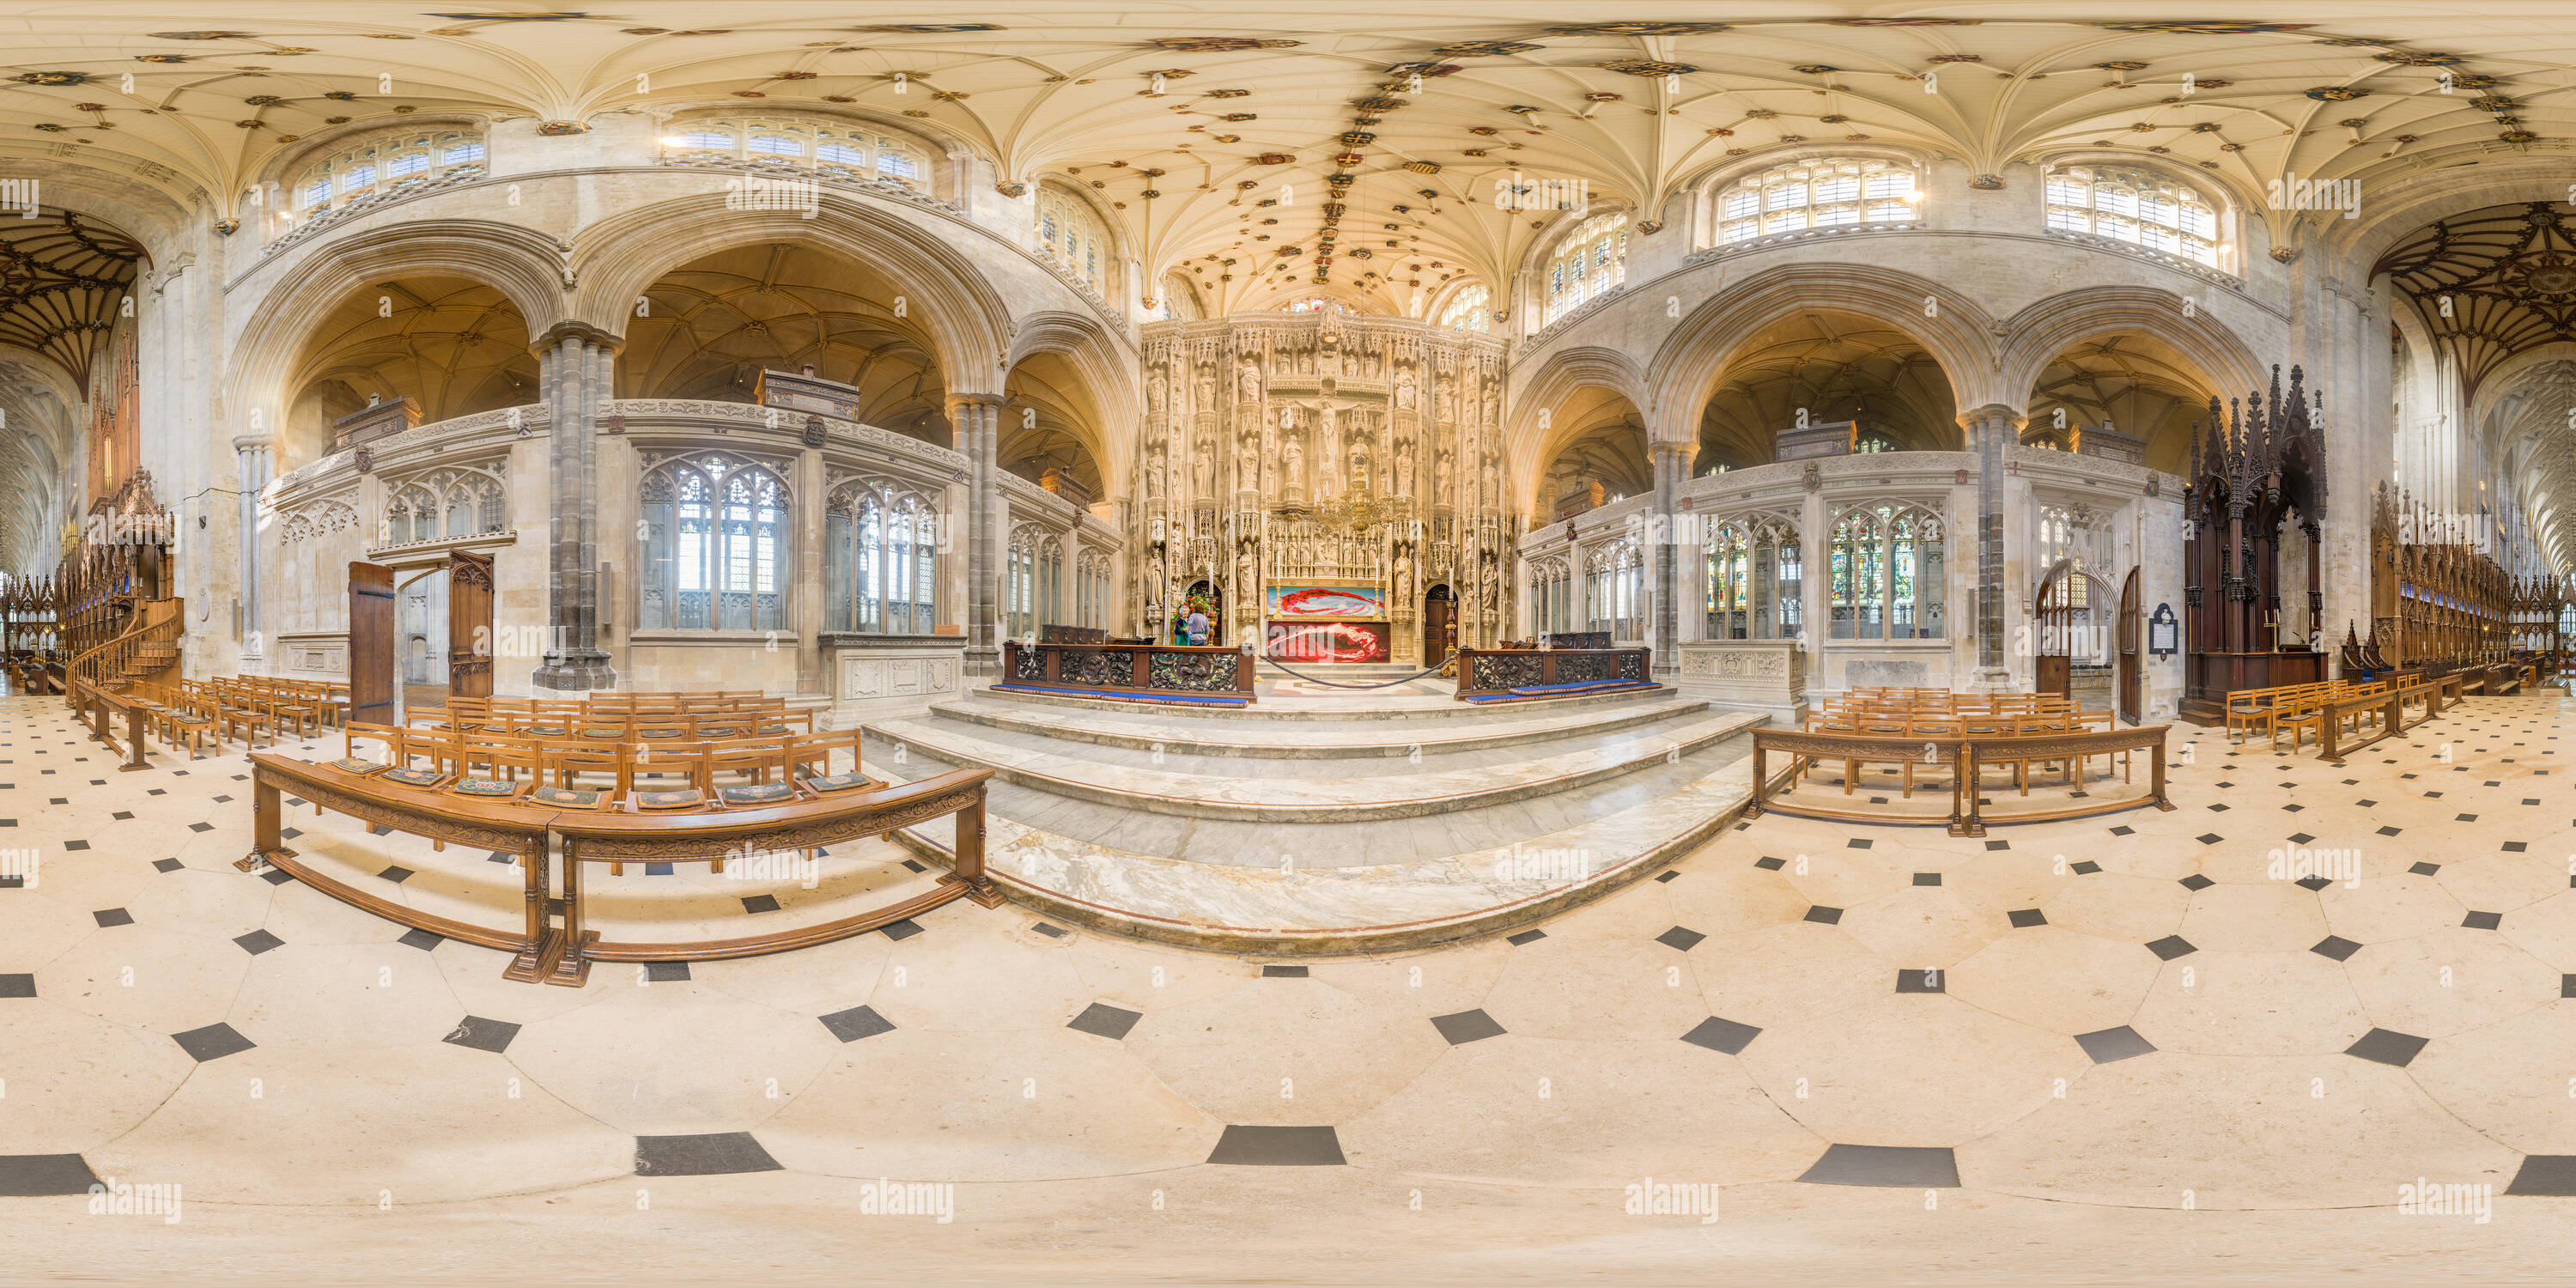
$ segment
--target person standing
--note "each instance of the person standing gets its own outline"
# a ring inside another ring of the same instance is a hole
[[[1194,606],[1184,621],[1189,645],[1202,646],[1208,643],[1210,628],[1209,619],[1203,610]]]

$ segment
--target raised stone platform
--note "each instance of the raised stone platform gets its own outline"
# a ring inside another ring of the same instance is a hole
[[[1015,899],[1069,922],[1142,938],[1224,951],[1309,955],[1390,951],[1510,931],[1655,872],[1734,821],[1750,797],[1749,733],[1765,716],[1711,711],[1704,701],[1661,692],[1582,697],[1478,709],[1438,692],[1282,697],[1248,710],[1160,710],[979,691],[914,718],[866,725],[869,772],[904,781],[963,767],[993,768],[986,869]],[[930,857],[945,858],[936,828],[900,833],[897,839]]]

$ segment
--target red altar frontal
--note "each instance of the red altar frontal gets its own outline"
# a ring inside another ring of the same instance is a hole
[[[1391,660],[1390,624],[1383,621],[1318,621],[1298,619],[1273,619],[1268,622],[1265,655],[1292,663],[1383,663]]]

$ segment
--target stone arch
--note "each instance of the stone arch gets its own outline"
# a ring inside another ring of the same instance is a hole
[[[1613,398],[1641,416],[1645,413],[1646,376],[1629,355],[1609,347],[1583,346],[1555,353],[1517,394],[1503,444],[1504,470],[1513,505],[1525,513],[1541,514],[1555,499],[1540,495],[1542,480],[1561,455],[1578,440],[1599,427],[1600,421],[1583,413]],[[1548,413],[1542,426],[1541,410]]]
[[[284,413],[284,385],[333,305],[373,283],[419,276],[456,277],[487,284],[514,304],[533,338],[565,318],[559,243],[535,230],[478,220],[435,220],[370,229],[316,243],[302,260],[263,292],[266,306],[254,315],[235,344],[229,398],[235,431],[249,430],[248,413],[264,411],[263,429],[274,430]]]
[[[1105,501],[1127,476],[1136,436],[1124,428],[1135,424],[1143,413],[1135,387],[1136,365],[1133,354],[1114,341],[1094,318],[1059,310],[1024,319],[1010,346],[1007,377],[1023,377],[1017,390],[1024,405],[1052,405],[1040,423],[1071,436],[1099,471],[1093,499]],[[1012,458],[1020,429],[1019,411],[1006,406],[999,432],[1003,457]],[[1046,388],[1043,395],[1031,388],[1032,383]]]
[[[1775,321],[1798,314],[1825,311],[1849,313],[1881,323],[1912,337],[1934,358],[1951,384],[1955,406],[1966,408],[1998,402],[1993,347],[1994,319],[1976,302],[1949,287],[1911,273],[1862,263],[1784,264],[1755,274],[1688,312],[1658,348],[1645,369],[1656,373],[1643,405],[1658,441],[1692,441],[1700,412],[1724,379],[1728,363],[1748,338]],[[1933,316],[1926,316],[1926,300],[1933,301]]]
[[[794,211],[728,211],[719,193],[654,204],[604,219],[580,235],[570,259],[579,283],[569,315],[623,337],[635,299],[672,270],[727,249],[769,243],[807,245],[855,262],[905,285],[908,310],[936,340],[941,367],[950,395],[998,393],[1004,367],[1002,338],[1010,329],[1010,308],[968,256],[895,213],[866,202],[826,202],[811,220]]]

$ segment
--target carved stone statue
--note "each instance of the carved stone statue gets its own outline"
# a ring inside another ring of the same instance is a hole
[[[1399,371],[1394,389],[1394,405],[1397,410],[1415,410],[1418,397],[1418,390],[1414,375],[1410,368]]]
[[[1396,556],[1392,600],[1395,605],[1409,604],[1411,598],[1413,564],[1409,555],[1400,553]]]
[[[1159,374],[1148,381],[1147,389],[1149,401],[1149,421],[1160,423],[1165,417],[1167,400],[1165,378]]]
[[[1239,396],[1248,404],[1258,402],[1262,395],[1263,382],[1259,366],[1247,357],[1239,361],[1237,373]]]
[[[1445,447],[1436,454],[1434,501],[1446,501],[1450,498],[1453,466],[1453,454]]]
[[[1191,454],[1191,460],[1196,496],[1200,499],[1209,499],[1215,495],[1215,446],[1212,439],[1203,437],[1197,441]]]
[[[1303,447],[1295,435],[1283,436],[1280,446],[1281,474],[1282,487],[1299,487],[1302,483]]]
[[[1214,378],[1212,370],[1207,364],[1198,364],[1195,369],[1196,400],[1193,409],[1201,411],[1212,411],[1215,406],[1213,391]]]
[[[1145,492],[1148,499],[1159,499],[1163,492],[1164,453],[1160,445],[1156,444],[1149,452],[1144,471]]]
[[[1409,444],[1399,445],[1395,459],[1395,479],[1394,494],[1399,497],[1409,497],[1413,494],[1414,472],[1414,459]]]

